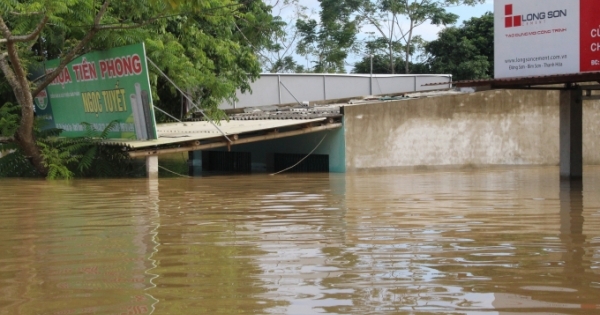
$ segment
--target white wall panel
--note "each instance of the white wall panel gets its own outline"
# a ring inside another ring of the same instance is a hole
[[[451,82],[451,75],[375,75],[371,78],[370,75],[311,74],[262,74],[260,78],[252,84],[252,95],[248,92],[243,94],[238,92],[237,96],[239,100],[235,105],[225,102],[220,105],[221,109],[252,107],[296,103],[295,97],[299,102],[308,101],[316,101],[366,96],[371,94],[382,95],[432,90],[448,88],[448,85],[423,86],[426,84]],[[373,92],[370,91],[371,80]],[[284,86],[279,85],[280,79]]]

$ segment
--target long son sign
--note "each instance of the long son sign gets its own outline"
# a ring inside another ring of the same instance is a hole
[[[495,0],[494,6],[495,14],[494,22],[495,32],[495,78],[503,78],[563,74],[570,74],[595,71],[600,71],[600,0]]]

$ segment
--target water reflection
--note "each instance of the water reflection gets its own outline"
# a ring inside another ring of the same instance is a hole
[[[584,265],[584,258],[585,252],[584,245],[586,240],[586,236],[583,232],[584,221],[583,210],[583,181],[577,181],[561,180],[560,185],[560,239],[564,246],[564,252],[563,257],[565,273],[568,275],[568,279],[576,284],[589,281],[585,274],[589,267],[589,263]]]
[[[158,262],[157,267],[152,272],[158,276],[154,281],[156,287],[147,291],[160,301],[156,306],[156,314],[228,314],[244,312],[262,314],[268,313],[267,309],[276,307],[280,302],[259,296],[267,291],[261,278],[262,272],[256,258],[264,255],[263,249],[254,245],[259,238],[253,226],[271,217],[271,213],[253,209],[260,204],[256,197],[262,189],[242,183],[244,190],[234,190],[237,198],[232,198],[232,187],[238,187],[240,178],[230,177],[222,177],[217,180],[186,180],[172,179],[160,181],[160,224],[157,230],[160,245],[153,258]]]
[[[152,268],[149,258],[152,252],[151,228],[148,195],[141,182],[135,183],[120,191],[101,185],[101,181],[74,184],[33,182],[15,187],[2,186],[2,227],[0,231],[2,242],[0,248],[4,254],[1,260],[0,287],[4,301],[0,305],[0,314],[149,314],[157,301],[143,290],[150,286],[152,276],[145,273]],[[9,198],[18,191],[30,195],[30,198]],[[11,222],[10,218],[17,218],[16,222]]]
[[[261,295],[265,298],[279,301],[278,306],[267,309],[268,313],[281,314],[310,314],[324,311],[329,308],[351,307],[353,302],[349,295],[353,290],[349,288],[335,288],[328,285],[328,279],[339,277],[343,275],[342,267],[332,261],[340,258],[336,255],[343,246],[345,221],[344,180],[341,176],[332,175],[329,182],[324,182],[307,189],[303,189],[263,195],[259,211],[273,215],[271,219],[258,222],[247,223],[249,228],[262,235],[258,245],[264,253],[258,260],[262,271],[261,278],[268,291]]]
[[[590,272],[590,264],[585,257],[586,237],[583,231],[584,222],[583,181],[579,180],[561,180],[559,193],[560,211],[560,232],[559,237],[562,247],[558,251],[562,252],[561,259],[555,261],[551,264],[562,267],[564,273],[560,278],[560,282],[555,281],[556,275],[548,275],[554,280],[546,285],[524,286],[518,289],[527,291],[523,295],[500,293],[494,295],[493,307],[497,309],[530,309],[542,311],[552,309],[581,310],[584,314],[600,308],[598,301],[595,290],[590,290],[590,282],[597,276]],[[510,312],[500,312],[500,314],[515,314]],[[568,303],[569,300],[580,303]]]
[[[317,174],[230,176],[208,178],[54,183],[30,181],[0,181],[0,314],[221,314],[244,313],[269,314],[503,314],[594,314],[600,303],[600,193],[600,168],[587,169],[584,183],[557,181],[557,167],[467,171],[366,173],[341,175]],[[31,198],[13,198],[20,194]]]
[[[150,216],[145,225],[152,229],[148,234],[150,242],[151,250],[149,250],[148,263],[148,269],[145,270],[145,273],[148,277],[149,286],[145,288],[146,292],[156,287],[155,279],[160,276],[153,271],[158,267],[158,263],[154,256],[155,256],[159,249],[160,244],[158,238],[158,231],[160,218],[159,205],[160,196],[159,191],[159,182],[157,178],[152,178],[148,180],[148,208]],[[149,314],[153,314],[159,301],[147,292],[146,295],[152,303],[148,311]],[[139,215],[138,218],[143,218],[143,215]],[[132,314],[140,314],[135,312]]]

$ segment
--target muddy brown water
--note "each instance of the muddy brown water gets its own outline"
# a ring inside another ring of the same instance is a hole
[[[407,172],[396,171],[349,174],[316,174],[221,176],[188,179],[76,180],[72,182],[0,179],[0,314],[428,314],[600,314],[600,167],[586,167],[584,182],[559,182],[557,167],[523,167],[503,169]]]

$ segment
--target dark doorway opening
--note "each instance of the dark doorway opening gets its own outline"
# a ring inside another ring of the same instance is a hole
[[[202,171],[219,172],[238,172],[242,173],[247,172],[251,172],[251,153],[247,152],[236,152],[214,151],[202,151]]]
[[[287,171],[288,172],[308,173],[311,172],[329,172],[329,155],[320,155],[314,154],[309,156],[305,159],[299,164],[293,168]],[[299,161],[303,159],[306,155],[302,154],[287,154],[275,153],[273,156],[273,161],[274,171],[278,172],[290,167],[295,164]]]

